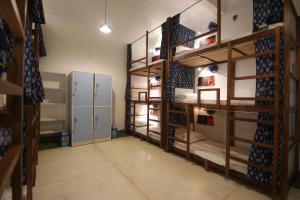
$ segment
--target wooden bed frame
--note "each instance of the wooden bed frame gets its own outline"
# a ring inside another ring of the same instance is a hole
[[[163,100],[164,99],[165,83],[164,75],[165,67],[165,61],[163,60],[159,62],[155,62],[151,63],[148,62],[149,58],[149,54],[148,50],[149,46],[148,44],[149,38],[149,32],[147,31],[145,35],[139,39],[146,37],[146,48],[145,50],[146,56],[136,60],[131,60],[127,62],[130,66],[136,63],[141,63],[146,66],[138,68],[134,70],[128,69],[127,73],[131,76],[138,76],[147,77],[147,88],[135,88],[131,87],[131,91],[134,90],[145,90],[142,92],[138,92],[138,100],[130,100],[131,109],[133,109],[133,113],[132,111],[130,115],[125,117],[132,119],[133,123],[130,124],[130,129],[125,131],[131,134],[149,142],[160,145],[160,147],[164,147],[163,140],[163,136],[164,132],[163,129],[165,104]],[[136,106],[139,104],[146,104],[147,108],[147,135],[140,134],[136,130],[136,126],[135,122],[136,116]],[[150,91],[154,86],[150,86],[150,78],[154,77],[159,75],[161,78],[161,85],[155,87],[161,89],[161,97],[150,97]],[[160,133],[149,129],[149,125],[151,121],[154,121],[160,123]],[[150,110],[159,110],[160,114],[160,120],[149,119],[150,114]],[[160,141],[156,140],[148,135],[149,133],[156,134],[160,134]],[[150,105],[155,105],[153,104],[159,105],[159,108],[150,108]],[[146,98],[142,98],[143,95]]]
[[[30,105],[23,105],[24,57],[24,45],[25,32],[24,28],[28,17],[31,24],[32,16],[29,16],[28,10],[31,2],[26,0],[22,1],[9,0],[5,0],[1,3],[0,10],[0,15],[8,24],[13,33],[17,38],[17,43],[14,48],[14,59],[17,61],[8,67],[7,76],[7,81],[0,79],[0,94],[7,94],[7,101],[6,110],[2,110],[0,113],[0,126],[6,128],[12,128],[13,134],[13,143],[9,150],[0,161],[0,197],[1,197],[8,182],[11,178],[12,191],[13,199],[19,200],[23,199],[32,200],[32,188],[35,184],[36,172],[36,166],[38,162],[38,153],[40,124],[40,104]],[[21,139],[23,132],[23,118],[27,123],[27,153],[27,174],[26,181],[27,191],[25,197],[22,191],[22,165],[21,161],[22,155],[22,146]],[[37,29],[32,30],[34,41],[34,48],[37,64],[39,63],[39,35]]]
[[[174,46],[170,45],[170,18],[167,19],[168,33],[168,56],[166,68],[166,76],[169,81],[170,62],[176,61],[187,67],[193,67],[205,66],[211,64],[228,63],[227,94],[227,105],[224,106],[219,103],[212,105],[200,104],[200,98],[201,90],[198,94],[198,103],[194,104],[180,103],[188,111],[190,107],[195,107],[200,106],[206,108],[223,109],[227,111],[226,155],[226,166],[220,166],[207,160],[194,155],[190,155],[189,149],[190,139],[188,135],[187,140],[187,150],[183,151],[174,147],[170,143],[170,139],[169,134],[166,134],[166,151],[173,150],[196,160],[199,160],[204,163],[206,169],[213,167],[222,168],[226,177],[235,176],[247,182],[257,186],[267,188],[273,199],[287,199],[289,186],[292,180],[297,176],[299,164],[300,111],[299,109],[293,109],[296,114],[296,128],[292,138],[288,137],[289,133],[290,95],[285,95],[284,99],[285,103],[284,108],[280,108],[279,96],[280,92],[279,88],[280,82],[280,34],[284,32],[285,56],[287,58],[284,63],[285,77],[291,77],[284,80],[284,91],[290,91],[290,79],[295,80],[297,85],[297,92],[296,96],[297,108],[300,106],[300,86],[299,82],[300,72],[300,38],[293,38],[290,29],[289,17],[294,16],[297,20],[297,35],[300,35],[300,19],[297,15],[291,0],[284,0],[284,26],[268,30],[258,32],[251,35],[233,40],[228,42],[222,43],[220,38],[221,32],[221,8],[221,0],[218,0],[218,28],[217,32],[218,38],[217,44],[204,49],[200,49],[176,58],[172,55],[172,48],[193,41],[201,36],[196,37],[180,43]],[[251,144],[273,149],[273,160],[272,167],[268,168],[251,163],[247,160],[243,160],[230,155],[230,148],[234,141]],[[276,87],[274,98],[235,97],[234,93],[235,81],[238,80],[259,79],[257,78],[274,78]],[[238,120],[252,123],[274,125],[274,145],[269,145],[234,136],[234,121]],[[275,70],[274,74],[259,75],[238,77],[235,76],[235,69],[234,62],[242,59],[253,58],[264,55],[270,55],[275,54]],[[230,169],[229,164],[231,160],[244,163],[272,173],[273,179],[272,184],[264,184],[251,180],[245,175]],[[275,121],[261,121],[250,119],[234,117],[234,113],[238,111],[241,112],[268,112],[275,113]],[[271,50],[260,53],[255,53],[254,42],[255,40],[271,35],[275,36],[275,50]],[[277,168],[279,147],[278,134],[280,121],[279,114],[283,113],[283,122],[284,126],[283,131],[282,145],[283,155],[283,171],[281,178],[277,177],[278,170]],[[274,107],[263,106],[232,105],[230,100],[274,101]],[[297,74],[290,74],[290,49],[296,50],[297,58]],[[295,148],[295,170],[289,178],[288,176],[288,160],[289,152]],[[179,127],[179,125],[170,123],[170,119],[169,114],[176,111],[172,110],[170,106],[179,105],[178,103],[167,103],[167,115],[166,119],[167,123],[166,133],[170,133],[170,126]],[[190,131],[190,123],[185,126],[189,135]],[[189,123],[189,114],[185,112],[187,119]],[[288,145],[290,140],[292,140],[292,144]],[[280,182],[280,188],[276,184]]]
[[[3,0],[5,1],[1,1],[0,10],[0,15],[8,24],[12,32],[19,42],[14,47],[14,58],[15,62],[10,65],[7,69],[7,80],[0,79],[0,94],[7,94],[7,100],[6,109],[0,111],[0,125],[4,128],[11,128],[13,133],[12,138],[13,142],[8,151],[0,161],[0,196],[2,196],[6,186],[11,181],[13,199],[19,200],[23,199],[22,186],[22,146],[23,120],[23,83],[24,57],[24,42],[25,30],[24,30],[27,14],[27,1]]]

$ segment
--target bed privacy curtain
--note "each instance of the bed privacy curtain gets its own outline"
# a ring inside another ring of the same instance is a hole
[[[132,46],[133,45],[129,44],[127,46],[127,79],[125,95],[126,105],[126,119],[125,123],[126,130],[129,130],[130,128],[130,124],[131,102],[131,76],[129,72],[130,68],[131,68],[132,52]]]
[[[254,31],[257,31],[259,26],[265,24],[271,24],[283,21],[283,5],[282,0],[253,0],[253,8],[254,23],[253,25]],[[273,158],[273,151],[269,148],[265,148],[252,144],[248,161],[266,167],[271,167]],[[275,83],[273,78],[268,78],[264,79],[257,79],[256,84],[256,97],[274,97],[275,91]],[[267,56],[256,57],[256,74],[269,74],[274,72],[275,64],[275,55],[267,55]],[[254,140],[265,144],[273,144],[274,132],[274,127],[266,125],[258,125],[254,136]],[[272,180],[272,174],[249,165],[248,168],[248,176],[257,181],[265,183],[270,183]],[[255,47],[256,53],[275,48],[275,38],[272,36],[255,41]],[[281,39],[280,66],[280,104],[283,105],[284,91],[283,87],[284,81],[284,60],[283,33]],[[260,112],[258,115],[258,120],[268,120],[273,121],[275,116],[271,113],[264,113]],[[279,135],[279,160],[278,164],[279,174],[280,174],[281,149],[282,128],[282,120],[281,121]],[[257,105],[273,105],[273,102],[257,102]],[[282,113],[280,113],[280,118],[282,119]]]
[[[166,84],[165,97],[165,101],[170,102],[175,101],[175,89],[178,88],[194,89],[195,83],[195,73],[194,69],[184,67],[177,62],[173,62],[169,65],[170,69],[169,73],[170,77]],[[180,24],[180,13],[170,19],[170,39],[171,45],[184,41],[191,38],[195,37],[195,32],[192,30]],[[168,39],[167,35],[168,29],[166,21],[162,26],[161,54],[160,55],[161,59],[167,59],[167,45]],[[170,122],[180,124],[187,124],[185,116],[183,116],[177,113],[170,113]],[[174,142],[173,138],[175,133],[174,127],[170,127],[170,142],[172,143]],[[190,42],[185,46],[193,47],[194,42]],[[176,52],[176,48],[172,48],[172,52],[174,56]]]

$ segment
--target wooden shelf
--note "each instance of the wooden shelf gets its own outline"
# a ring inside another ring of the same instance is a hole
[[[2,79],[0,79],[0,94],[5,94],[9,95],[22,96],[23,94],[23,88],[15,84],[9,82]]]
[[[21,19],[19,10],[17,5],[16,0],[1,0],[1,4],[0,9],[1,16],[6,22],[10,22],[8,24],[11,30],[19,39],[23,40],[24,38],[24,32],[23,23]]]
[[[21,150],[21,145],[19,144],[13,144],[9,149],[8,151],[0,161],[0,194],[2,194],[13,172],[18,160],[20,156]]]

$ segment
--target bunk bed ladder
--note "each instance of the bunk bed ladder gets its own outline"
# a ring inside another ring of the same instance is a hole
[[[175,113],[177,114],[184,115],[186,118],[186,125],[182,125],[174,123],[171,123],[168,119],[167,123],[167,128],[168,132],[166,132],[166,136],[167,140],[166,143],[167,147],[167,151],[171,150],[170,149],[171,144],[170,143],[170,139],[173,139],[175,143],[175,141],[177,141],[182,142],[186,144],[186,151],[185,153],[187,158],[189,159],[191,155],[190,154],[190,114],[191,106],[192,105],[188,104],[183,105],[185,110],[186,111],[171,110],[170,107],[170,103],[167,103],[167,112],[168,118],[169,120],[171,118],[169,117],[171,113]],[[174,137],[170,137],[170,126],[178,128],[186,128],[187,132],[187,140],[185,141],[177,139],[174,133]],[[176,103],[175,103],[171,105],[176,107]],[[181,107],[182,109],[182,104]]]
[[[232,160],[246,164],[254,167],[261,170],[269,172],[272,174],[272,188],[273,194],[278,192],[277,184],[278,179],[277,176],[278,170],[279,136],[280,114],[280,65],[280,28],[276,28],[275,33],[275,51],[267,52],[271,54],[275,54],[275,71],[274,75],[268,75],[268,74],[261,76],[258,75],[254,76],[239,77],[238,79],[235,76],[235,66],[232,59],[232,53],[233,45],[229,42],[228,49],[228,69],[227,92],[227,113],[226,148],[226,160],[225,175],[228,176],[230,175],[230,160]],[[274,98],[236,98],[234,94],[234,88],[235,80],[258,79],[261,78],[269,78],[271,77],[275,79],[275,93]],[[269,148],[273,150],[273,155],[272,164],[270,168],[253,163],[231,155],[230,152],[230,147],[234,145],[234,141],[260,146],[260,147]],[[274,135],[273,144],[267,144],[259,142],[252,140],[241,138],[235,136],[234,131],[235,121],[239,121],[250,122],[263,125],[270,125],[274,127]],[[267,121],[243,118],[239,117],[235,117],[235,111],[256,112],[267,112],[274,113],[274,121]],[[272,107],[266,108],[262,106],[231,106],[231,100],[236,100],[273,101],[274,103]]]

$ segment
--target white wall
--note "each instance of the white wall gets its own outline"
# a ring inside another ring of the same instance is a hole
[[[125,111],[125,103],[124,99],[126,80],[126,45],[114,40],[108,35],[104,35],[98,31],[97,27],[87,27],[75,21],[69,20],[56,15],[46,13],[46,24],[43,28],[44,32],[45,43],[47,51],[47,56],[40,59],[40,67],[41,71],[61,73],[69,74],[72,71],[82,71],[95,73],[112,74],[113,80],[113,124],[117,126],[120,129],[124,129]]]

